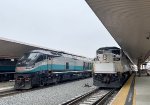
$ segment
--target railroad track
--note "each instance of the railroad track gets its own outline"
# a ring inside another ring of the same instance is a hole
[[[9,96],[20,93],[22,91],[13,90],[10,90],[6,91],[0,92],[0,99],[2,97]]]
[[[0,92],[0,98],[7,96],[11,96],[17,94],[28,92],[37,90],[49,88],[51,86],[44,86],[42,87],[38,87],[27,90],[16,90],[14,89],[3,91]]]
[[[101,90],[97,88],[97,89],[91,91],[85,94],[75,98],[60,105],[103,105],[106,101],[108,98],[109,97],[116,91],[114,89],[110,90]]]
[[[37,90],[49,88],[51,86],[44,86],[42,87],[38,87],[26,90],[16,90],[14,89],[3,91],[0,92],[0,98],[7,96],[11,96],[16,94],[28,92]]]
[[[74,81],[68,81],[66,82],[62,82],[58,84],[51,84],[46,86],[38,87],[33,88],[28,90],[17,90],[13,89],[4,91],[0,91],[0,98],[7,96],[15,95],[16,94],[28,92],[37,90],[49,88],[55,86],[65,84],[72,82]],[[80,81],[78,80],[73,80],[76,81]],[[80,80],[82,80],[81,78]]]

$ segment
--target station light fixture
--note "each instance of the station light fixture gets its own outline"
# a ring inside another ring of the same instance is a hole
[[[14,62],[14,59],[11,59],[12,62]]]
[[[147,38],[145,39],[150,40],[150,33],[149,31],[148,36],[145,37]]]

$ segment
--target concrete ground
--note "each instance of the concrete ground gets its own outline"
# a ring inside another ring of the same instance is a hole
[[[5,82],[0,82],[0,88],[8,87],[12,86],[10,87],[14,86],[14,81],[9,81]]]
[[[10,90],[14,88],[14,83],[15,85],[14,81],[10,81],[6,82],[0,82],[0,92]]]
[[[135,87],[136,91],[136,105],[150,105],[150,76],[143,76],[141,77],[136,77]]]

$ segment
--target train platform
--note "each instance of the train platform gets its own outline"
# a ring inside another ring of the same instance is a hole
[[[150,105],[150,76],[143,76],[141,77],[136,77],[135,83],[136,95],[136,105]]]
[[[145,76],[139,77],[134,74],[134,75],[131,76],[120,90],[112,102],[111,105],[150,105],[150,76]]]
[[[0,82],[0,92],[11,90],[14,88],[14,81],[10,81],[6,82]]]

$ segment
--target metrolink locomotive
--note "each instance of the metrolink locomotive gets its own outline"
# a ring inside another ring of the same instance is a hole
[[[18,60],[18,62],[16,66],[15,85],[15,89],[29,89],[36,86],[42,86],[47,85],[52,83],[56,83],[64,81],[77,79],[82,78],[90,77],[92,72],[91,70],[92,68],[92,63],[90,59],[84,57],[66,53],[64,52],[54,51],[36,50],[31,51],[31,52],[24,54],[24,56]]]
[[[133,65],[128,57],[123,51],[122,49],[115,47],[101,47],[103,48],[99,48],[96,53],[96,58],[94,60],[93,82],[94,85],[99,87],[106,88],[118,88],[122,86],[123,84],[128,78],[131,75],[132,71],[132,67]]]

